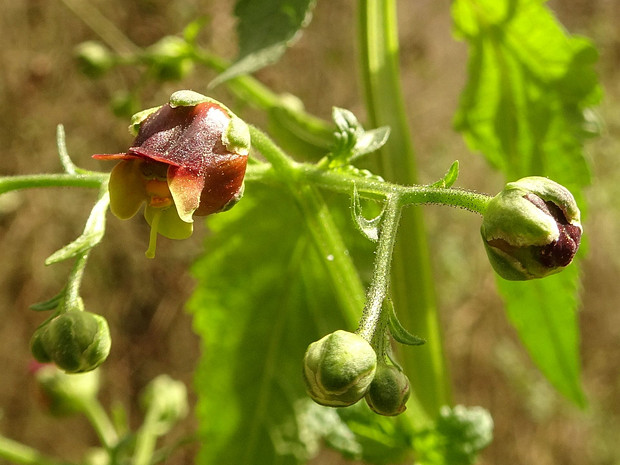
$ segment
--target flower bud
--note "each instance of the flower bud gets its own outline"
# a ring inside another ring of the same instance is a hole
[[[95,78],[102,76],[115,64],[115,59],[111,51],[102,44],[95,41],[87,41],[78,45],[75,50],[75,54],[81,71],[87,76]]]
[[[157,79],[163,81],[173,81],[182,79],[190,73],[193,69],[193,62],[191,58],[191,48],[182,38],[173,36],[166,36],[148,48],[146,57],[151,65],[151,70]]]
[[[359,335],[341,330],[338,330],[309,345],[304,358],[304,376],[308,393],[313,400],[319,404],[334,407],[341,407],[351,405],[360,400],[366,393],[374,376],[377,362],[376,353],[369,343]]]
[[[394,416],[403,413],[406,409],[406,403],[410,394],[410,385],[409,380],[405,374],[396,366],[379,363],[375,375],[366,394],[365,398],[368,405],[375,413],[386,416]]]
[[[73,374],[68,374],[63,372],[54,365],[48,364],[35,366],[34,371],[36,379],[41,390],[42,396],[47,407],[52,415],[59,416],[69,415],[83,411],[86,403],[90,402],[97,396],[100,384],[98,371],[93,371],[85,373]]]
[[[155,420],[157,423],[157,434],[162,435],[168,432],[176,422],[187,415],[188,409],[187,391],[185,385],[181,382],[173,379],[166,375],[160,375],[151,381],[145,389],[141,399],[144,409],[150,411],[155,411]]]
[[[108,324],[104,317],[91,313],[82,311],[70,311],[57,316],[36,330],[31,340],[31,350],[35,358],[42,363],[52,362],[67,373],[77,373],[91,371],[104,362],[109,353],[111,344]]]
[[[502,277],[509,280],[525,280],[544,277],[560,271],[570,264],[579,247],[582,231],[580,220],[580,212],[573,196],[567,189],[555,182],[543,177],[527,177],[514,182],[508,183],[504,189],[490,201],[484,216],[481,232],[489,259],[496,272]]]

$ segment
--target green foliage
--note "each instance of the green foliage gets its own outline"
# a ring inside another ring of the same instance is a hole
[[[569,35],[540,0],[485,0],[481,1],[459,0],[452,5],[456,36],[467,41],[469,48],[468,82],[462,96],[455,123],[472,149],[482,152],[489,162],[504,173],[508,181],[534,174],[552,178],[570,189],[580,204],[583,200],[581,188],[590,181],[589,169],[583,154],[583,140],[593,134],[593,125],[588,109],[599,101],[601,93],[594,67],[597,57],[597,51],[588,40]],[[577,321],[575,317],[579,274],[574,263],[571,268],[559,276],[527,284],[498,281],[510,318],[535,362],[558,390],[577,403],[583,403],[579,377]]]
[[[253,184],[247,191],[245,199],[232,211],[216,217],[209,223],[214,234],[206,242],[207,253],[195,265],[193,270],[199,285],[188,306],[194,317],[194,328],[203,340],[203,355],[196,377],[196,387],[200,397],[196,414],[201,422],[200,434],[205,446],[200,453],[199,464],[234,463],[255,464],[276,463],[277,451],[270,435],[285,424],[295,424],[293,413],[295,402],[306,397],[301,371],[301,362],[308,344],[331,330],[345,326],[320,259],[317,255],[296,205],[281,190],[260,188]],[[279,458],[277,463],[299,463],[299,454],[308,456],[310,451]]]
[[[299,31],[310,21],[311,12],[315,4],[315,0],[270,0],[266,1],[244,0],[238,0],[235,7],[235,14],[238,19],[237,33],[239,41],[239,55],[235,63],[210,84],[214,86],[236,76],[253,72],[278,60],[299,35]]]
[[[418,433],[414,438],[415,448],[418,454],[417,461],[420,465],[470,465],[475,463],[479,452],[492,442],[493,434],[493,420],[487,411],[480,407],[466,408],[460,405],[453,408],[446,407],[442,408],[433,428]]]

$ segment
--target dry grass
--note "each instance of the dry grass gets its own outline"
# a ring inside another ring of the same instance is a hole
[[[620,315],[616,310],[620,264],[616,232],[620,226],[618,168],[618,84],[617,67],[620,56],[620,36],[617,31],[620,8],[613,0],[575,0],[551,3],[570,30],[594,37],[602,52],[600,71],[608,92],[600,111],[608,123],[606,134],[588,146],[596,181],[588,193],[591,203],[586,225],[591,250],[585,265],[582,314],[584,383],[590,399],[590,409],[579,412],[557,396],[533,369],[503,315],[478,238],[478,219],[464,213],[428,208],[429,231],[451,230],[452,236],[431,234],[447,344],[457,402],[488,407],[496,422],[496,441],[483,455],[482,464],[609,465],[620,463],[620,377],[616,368],[620,355]],[[119,72],[99,81],[89,81],[76,72],[71,49],[81,41],[96,38],[90,29],[59,1],[27,0],[0,4],[0,147],[0,174],[58,171],[54,137],[56,123],[64,123],[70,152],[80,166],[98,168],[90,153],[122,151],[127,145],[126,122],[112,116],[107,103],[116,90],[135,84],[136,74]],[[87,307],[106,316],[111,324],[115,346],[106,367],[105,401],[119,398],[137,420],[136,401],[140,389],[155,375],[166,372],[190,385],[199,345],[182,304],[193,288],[187,268],[200,249],[200,235],[180,243],[162,241],[155,262],[143,259],[146,229],[139,220],[128,222],[111,221],[105,242],[93,253],[83,292]],[[49,419],[36,402],[33,383],[26,369],[30,360],[28,341],[41,316],[27,310],[31,303],[51,297],[63,284],[67,267],[44,268],[43,259],[78,234],[94,198],[94,192],[69,191],[27,192],[0,198],[0,313],[2,320],[0,327],[0,432],[68,459],[77,459],[96,439],[82,419]],[[403,79],[412,125],[425,181],[438,178],[456,157],[462,162],[461,185],[485,191],[497,190],[501,181],[488,171],[478,156],[468,153],[458,135],[451,132],[451,120],[464,79],[465,48],[451,39],[447,3],[427,0],[403,4],[401,19]],[[347,1],[320,2],[311,29],[279,65],[260,72],[260,79],[277,90],[297,93],[313,112],[326,117],[334,104],[364,115],[355,70],[354,11]],[[144,0],[129,2],[99,0],[92,2],[134,42],[146,46],[166,34],[175,33],[199,14],[209,14],[213,20],[203,39],[215,51],[231,56],[235,50],[228,2]],[[157,104],[181,84],[145,87],[145,106]],[[200,90],[212,75],[201,70],[181,86]],[[192,449],[167,463],[190,463]],[[178,434],[191,431],[194,421],[189,418]],[[224,89],[213,96],[229,100]],[[323,463],[335,460],[328,453]]]

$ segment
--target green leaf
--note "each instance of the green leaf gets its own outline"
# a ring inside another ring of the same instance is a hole
[[[306,397],[301,373],[303,356],[309,343],[344,325],[324,270],[324,266],[315,250],[304,221],[290,197],[272,187],[268,189],[252,184],[242,202],[229,212],[213,217],[209,222],[213,235],[208,238],[205,246],[206,254],[194,265],[193,273],[199,283],[188,307],[194,318],[194,328],[203,340],[203,355],[197,371],[195,383],[199,398],[196,414],[200,422],[199,433],[205,445],[199,455],[199,464],[300,464],[310,458],[312,451],[301,442],[292,448],[289,441],[274,441],[275,437],[296,437],[294,403]]]
[[[40,302],[30,305],[28,309],[39,312],[53,310],[57,308],[63,300],[66,293],[64,288],[60,293],[57,294],[53,297],[45,301]]]
[[[482,152],[489,162],[506,174],[510,180],[534,174],[547,175],[562,171],[576,183],[583,185],[589,181],[589,171],[582,152],[582,144],[591,126],[587,110],[599,101],[601,93],[594,68],[598,53],[592,44],[584,38],[569,36],[540,0],[480,0],[458,0],[452,4],[456,34],[468,42],[470,55],[468,72],[469,78],[462,95],[455,123],[472,149]]]
[[[411,448],[413,431],[405,416],[389,417],[378,415],[371,411],[365,402],[360,402],[350,407],[338,409],[337,412],[354,436],[361,449],[361,458],[365,463],[378,464],[384,464],[411,463]],[[328,442],[330,446],[346,454],[336,443]]]
[[[584,210],[582,188],[590,182],[590,171],[583,152],[583,142],[594,134],[590,108],[600,100],[601,90],[594,67],[598,56],[597,51],[587,39],[569,35],[541,0],[458,0],[453,3],[453,15],[456,35],[468,42],[469,50],[468,80],[462,95],[454,126],[463,133],[469,147],[482,153],[492,165],[502,171],[509,181],[530,175],[547,176],[570,189]],[[499,286],[510,318],[533,359],[555,387],[573,401],[582,406],[584,399],[580,386],[578,354],[579,333],[576,319],[579,279],[576,263],[560,274],[540,280],[523,283],[500,282]]]
[[[239,55],[235,63],[210,83],[211,88],[236,76],[248,74],[278,61],[284,53],[299,37],[299,31],[310,22],[312,10],[316,0],[238,0],[235,7],[235,14],[238,18],[237,31],[239,42]]]
[[[452,164],[448,170],[441,179],[432,184],[431,183],[431,187],[446,188],[450,188],[456,181],[458,177],[459,173],[459,163],[456,159]]]
[[[345,166],[367,154],[377,151],[387,142],[390,132],[390,128],[386,126],[366,131],[359,122],[353,113],[345,109],[334,107],[332,112],[332,116],[337,129],[334,135],[336,143],[332,151],[328,156],[331,168],[336,168],[341,166]]]
[[[521,339],[535,361],[555,388],[578,405],[585,406],[585,397],[581,387],[580,378],[579,349],[579,334],[577,308],[578,267],[572,264],[560,274],[529,282],[515,282],[498,279],[498,285],[505,300],[508,317],[519,333]]]
[[[351,197],[352,201],[351,213],[354,222],[360,232],[368,239],[373,242],[377,242],[379,235],[379,227],[385,211],[385,203],[383,206],[379,214],[372,219],[368,219],[363,215],[361,201],[357,188],[355,188]]]
[[[390,301],[387,303],[389,311],[389,323],[390,333],[394,339],[398,342],[402,344],[415,346],[418,345],[422,345],[426,343],[424,339],[414,335],[410,333],[407,329],[403,327],[401,323],[398,319],[394,309],[393,303]]]

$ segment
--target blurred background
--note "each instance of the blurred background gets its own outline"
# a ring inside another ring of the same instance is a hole
[[[494,279],[479,239],[479,217],[463,212],[425,206],[447,350],[457,403],[483,406],[491,412],[496,425],[494,442],[482,455],[480,464],[620,465],[620,312],[616,311],[620,295],[620,245],[615,236],[620,226],[620,144],[618,140],[620,81],[620,3],[613,0],[556,0],[548,3],[569,31],[591,37],[602,54],[598,68],[606,93],[599,111],[605,125],[603,135],[586,146],[595,180],[587,192],[590,204],[584,226],[591,245],[584,264],[581,313],[583,381],[589,400],[589,409],[579,410],[557,395],[532,365],[503,314],[501,302],[494,290]],[[235,57],[233,2],[198,0],[94,0],[87,2],[52,0],[0,0],[0,175],[60,171],[55,142],[56,124],[64,124],[69,153],[80,167],[107,170],[111,167],[90,159],[90,154],[124,152],[132,140],[126,130],[128,119],[115,116],[110,101],[116,102],[117,113],[128,103],[123,92],[139,83],[139,72],[128,70],[113,72],[96,81],[79,73],[72,52],[83,41],[100,39],[87,24],[90,16],[69,7],[75,3],[90,5],[114,23],[133,43],[146,47],[166,35],[175,34],[200,15],[210,19],[199,42],[224,57]],[[182,305],[194,287],[188,268],[201,249],[206,228],[199,227],[191,240],[176,242],[160,239],[156,260],[144,259],[148,226],[139,219],[123,222],[110,217],[106,237],[91,255],[82,290],[87,309],[104,315],[112,326],[113,350],[104,367],[103,403],[128,408],[132,425],[140,422],[137,398],[149,379],[166,372],[190,386],[200,346]],[[93,191],[62,189],[24,192],[0,196],[0,433],[68,460],[77,460],[97,439],[83,418],[54,419],[44,412],[30,370],[29,338],[43,316],[27,309],[30,304],[53,297],[64,284],[69,267],[64,264],[45,267],[43,259],[79,235],[97,194]],[[491,172],[479,155],[470,153],[450,125],[465,78],[466,47],[452,39],[448,1],[401,1],[400,20],[402,78],[423,182],[437,180],[456,158],[461,162],[459,186],[492,193],[501,189],[501,177]],[[258,73],[258,78],[276,91],[297,94],[311,112],[328,119],[333,105],[350,109],[363,120],[364,112],[356,68],[354,1],[319,1],[310,27],[281,62]],[[141,90],[144,108],[159,104],[180,87],[204,92],[214,73],[199,69],[181,82],[146,83]],[[237,109],[251,123],[262,125],[262,117],[239,103],[222,86],[210,94]],[[195,421],[190,417],[171,435],[170,442],[192,432]],[[196,450],[191,446],[166,463],[190,463]],[[329,451],[313,461],[314,465],[341,462]]]

